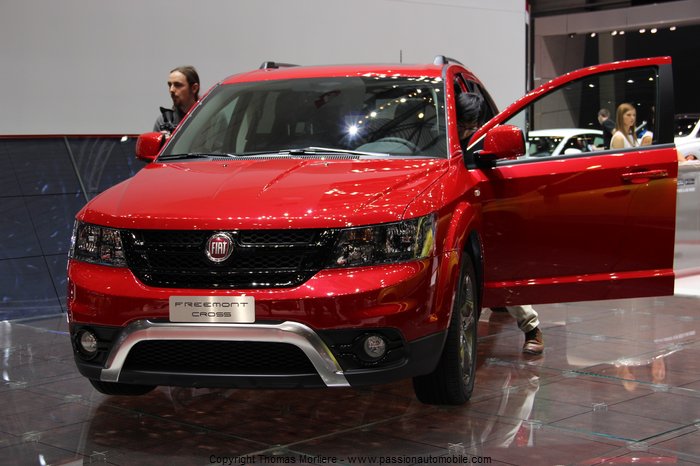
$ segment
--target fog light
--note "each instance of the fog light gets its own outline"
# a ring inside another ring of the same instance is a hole
[[[78,340],[79,348],[85,355],[89,356],[93,356],[97,351],[97,339],[94,333],[90,331],[86,330],[82,330],[78,336]]]
[[[364,340],[363,345],[363,349],[366,355],[371,359],[378,359],[384,356],[388,347],[384,338],[378,335],[368,335]]]

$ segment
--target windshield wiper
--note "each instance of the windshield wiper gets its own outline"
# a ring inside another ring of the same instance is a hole
[[[225,153],[219,153],[215,152],[211,153],[199,152],[192,152],[194,153],[175,154],[171,154],[161,155],[157,160],[173,160],[196,159],[206,158],[227,157],[239,157],[235,154]]]
[[[235,158],[241,158],[267,154],[271,156],[306,155],[339,154],[362,156],[369,156],[390,157],[392,154],[384,153],[350,150],[333,148],[313,147],[308,147],[304,148],[298,148],[282,149],[278,151],[264,151],[248,152],[239,154],[231,153],[222,153],[214,152],[210,153],[204,152],[197,152],[177,154],[166,154],[158,157],[158,161],[196,159],[205,159],[222,157]]]
[[[332,154],[343,154],[363,156],[373,156],[388,157],[392,154],[387,153],[360,151],[334,148],[312,147],[308,147],[304,148],[283,149],[279,151],[279,155],[314,155],[331,153]]]

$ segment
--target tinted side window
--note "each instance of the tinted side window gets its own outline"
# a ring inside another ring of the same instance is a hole
[[[488,92],[484,89],[478,84],[472,82],[471,85],[476,93],[480,94],[484,99],[484,103],[482,111],[483,118],[484,122],[488,121],[495,116],[498,112],[497,108]]]
[[[455,99],[463,92],[469,92],[477,94],[483,98],[483,102],[481,110],[480,125],[488,121],[496,115],[498,111],[489,94],[477,83],[468,79],[461,75],[457,75],[455,78]]]
[[[658,137],[654,134],[655,118],[655,111],[658,93],[658,73],[656,67],[650,67],[597,75],[578,80],[544,96],[509,119],[506,123],[518,126],[523,130],[526,140],[526,154],[523,159],[559,156],[566,156],[605,150],[603,134],[605,130],[598,118],[599,109],[608,109],[610,116],[610,120],[618,126],[617,116],[618,108],[631,109],[636,116],[629,138],[631,147],[649,143],[654,144],[658,143]],[[626,103],[630,107],[620,107]]]

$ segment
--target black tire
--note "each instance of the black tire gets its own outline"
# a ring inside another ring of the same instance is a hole
[[[477,282],[473,261],[466,251],[463,255],[459,278],[456,287],[456,295],[446,339],[441,357],[433,373],[413,378],[414,390],[418,399],[423,403],[441,405],[462,405],[470,399],[474,386],[476,367],[477,345],[477,332],[479,313],[479,286]]]
[[[92,379],[88,379],[95,389],[101,393],[108,395],[114,395],[135,396],[147,394],[156,388],[156,386],[148,385],[127,384],[114,382],[105,382]]]

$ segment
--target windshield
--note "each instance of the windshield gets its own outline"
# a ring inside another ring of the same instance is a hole
[[[394,155],[446,156],[446,139],[443,82],[439,79],[387,77],[342,77],[264,81],[222,85],[213,90],[176,134],[162,155],[201,153],[222,153],[244,155],[281,152],[311,147]]]
[[[686,117],[678,118],[678,116],[675,120],[675,129],[674,136],[679,137],[688,136],[693,129],[699,117]]]

